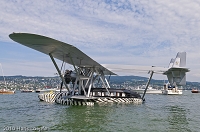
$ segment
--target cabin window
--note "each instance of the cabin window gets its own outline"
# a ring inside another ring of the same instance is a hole
[[[120,93],[116,92],[116,96],[119,96],[119,94]]]
[[[98,96],[98,92],[95,92],[95,96]]]
[[[116,96],[116,92],[111,92],[111,96]]]
[[[121,92],[117,92],[116,95],[116,96],[121,97],[122,95],[122,93]]]
[[[125,98],[125,93],[121,93],[123,98],[124,96]]]
[[[108,92],[105,92],[105,96],[109,96]]]
[[[98,96],[101,96],[101,92],[98,92]]]

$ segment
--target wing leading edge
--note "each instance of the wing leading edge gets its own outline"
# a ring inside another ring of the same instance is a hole
[[[65,62],[72,65],[74,64],[75,66],[82,67],[91,67],[96,68],[96,70],[104,71],[102,72],[106,75],[116,75],[116,74],[107,69],[92,59],[80,50],[72,45],[56,40],[51,38],[35,34],[23,33],[13,33],[8,36],[12,39],[12,40],[21,44],[28,47],[41,52],[48,55],[50,54],[55,58]]]

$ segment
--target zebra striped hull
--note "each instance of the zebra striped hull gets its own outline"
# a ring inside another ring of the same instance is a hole
[[[67,96],[68,93],[67,92],[57,93],[53,92],[49,92],[47,93],[43,93],[38,95],[38,99],[39,97],[40,101],[44,101],[50,103],[55,103],[56,98],[62,96]]]
[[[83,99],[81,100],[68,98],[66,99],[58,99],[57,98],[56,103],[64,105],[90,105],[90,106],[95,104],[96,102],[96,104],[109,103],[121,103],[128,104],[132,103],[137,104],[142,104],[143,100],[142,102],[142,99],[132,98],[104,98],[90,99],[84,100]]]
[[[39,94],[39,96],[38,96],[41,101],[49,102],[50,103],[54,103],[54,102],[58,104],[67,105],[87,105],[91,106],[95,104],[96,103],[123,103],[127,104],[132,103],[136,104],[140,104],[144,101],[140,98],[126,97],[103,97],[87,98],[82,99],[80,98],[72,98],[72,96],[68,96],[68,93],[64,93],[64,92],[62,93],[49,93]]]

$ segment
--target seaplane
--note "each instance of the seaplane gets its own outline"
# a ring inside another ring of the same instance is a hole
[[[64,105],[92,105],[100,103],[131,103],[142,104],[145,100],[145,94],[153,75],[156,71],[161,72],[172,77],[171,83],[175,83],[178,85],[182,85],[180,81],[182,78],[184,83],[185,73],[189,71],[186,67],[172,67],[164,70],[152,69],[149,71],[150,75],[146,85],[146,88],[142,96],[140,94],[129,89],[118,89],[110,87],[109,80],[105,77],[113,75],[118,75],[109,69],[95,61],[73,45],[66,43],[44,36],[36,34],[26,33],[13,33],[8,36],[13,40],[13,41],[43,53],[49,56],[55,67],[62,81],[62,84],[66,87],[67,91],[62,91],[62,85],[60,89],[60,92],[56,92],[44,93],[38,95],[39,99],[46,102],[53,102]],[[74,71],[67,70],[64,76],[56,63],[55,58],[61,61],[69,64],[73,66]],[[178,75],[176,73],[174,77],[175,72],[179,72],[180,79],[176,79]],[[69,85],[71,81],[73,85],[71,88]]]

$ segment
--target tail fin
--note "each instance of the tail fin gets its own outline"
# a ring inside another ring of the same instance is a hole
[[[186,67],[186,52],[178,52],[176,57],[174,63],[173,67]]]
[[[169,69],[165,72],[162,74],[167,75],[169,83],[172,85],[174,85],[181,86],[186,85],[186,72],[189,72],[189,69],[185,67],[186,65],[186,52],[178,52],[176,57],[175,59],[171,59],[169,66]]]
[[[171,60],[168,68],[174,67],[173,66],[175,59],[172,58]]]

